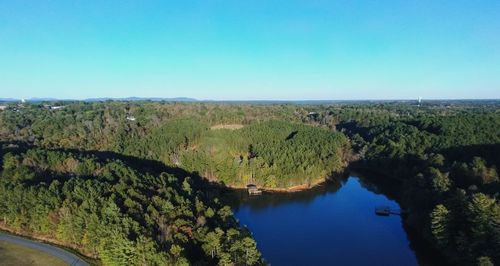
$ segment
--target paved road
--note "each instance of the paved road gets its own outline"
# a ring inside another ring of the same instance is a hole
[[[24,238],[0,232],[0,241],[4,241],[30,248],[35,249],[47,253],[60,259],[72,266],[89,266],[89,264],[81,259],[76,255],[70,252],[57,247],[42,243],[34,241]]]

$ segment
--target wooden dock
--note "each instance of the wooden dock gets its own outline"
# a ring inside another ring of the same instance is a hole
[[[375,210],[375,214],[381,216],[389,216],[391,213],[391,211],[389,207],[385,206],[379,206],[381,207],[376,207]]]
[[[403,215],[408,213],[408,211],[399,209],[400,210],[394,210],[387,206],[380,206],[375,208],[375,214],[380,216],[399,215]]]

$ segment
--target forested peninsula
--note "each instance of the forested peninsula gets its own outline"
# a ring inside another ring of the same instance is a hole
[[[320,104],[195,103],[108,101],[95,103],[79,102],[55,102],[35,104],[11,104],[0,113],[1,169],[0,192],[0,223],[3,228],[23,234],[49,239],[74,249],[107,265],[185,265],[189,264],[252,265],[265,264],[249,231],[240,227],[229,208],[222,203],[221,194],[230,187],[243,187],[250,183],[269,189],[287,188],[299,185],[309,186],[345,173],[349,167],[379,173],[373,182],[393,191],[398,201],[409,213],[403,220],[412,227],[419,229],[423,236],[453,264],[484,265],[500,263],[500,186],[498,172],[500,145],[500,103],[496,101],[431,102],[421,105],[414,102],[369,102]]]

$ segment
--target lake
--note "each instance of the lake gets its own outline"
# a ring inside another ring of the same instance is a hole
[[[397,215],[385,216],[375,216],[374,209],[378,206],[388,206],[396,210],[400,209],[398,203],[377,192],[377,188],[361,177],[351,176],[345,180],[329,183],[307,191],[292,193],[271,193],[258,196],[250,196],[240,193],[239,205],[234,208],[235,215],[242,225],[249,228],[257,242],[259,248],[267,262],[273,265],[407,265],[432,264],[426,254],[419,254],[418,259],[416,253],[410,246],[410,241],[404,228],[401,217]]]

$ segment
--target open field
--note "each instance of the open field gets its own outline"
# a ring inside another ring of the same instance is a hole
[[[36,265],[49,265],[58,266],[69,265],[58,258],[37,250],[29,248],[24,247],[20,245],[9,243],[5,241],[0,241],[0,264],[6,266],[13,266]]]
[[[212,130],[223,129],[235,130],[240,129],[244,127],[244,125],[240,124],[218,124],[220,125],[215,125],[211,127]]]

